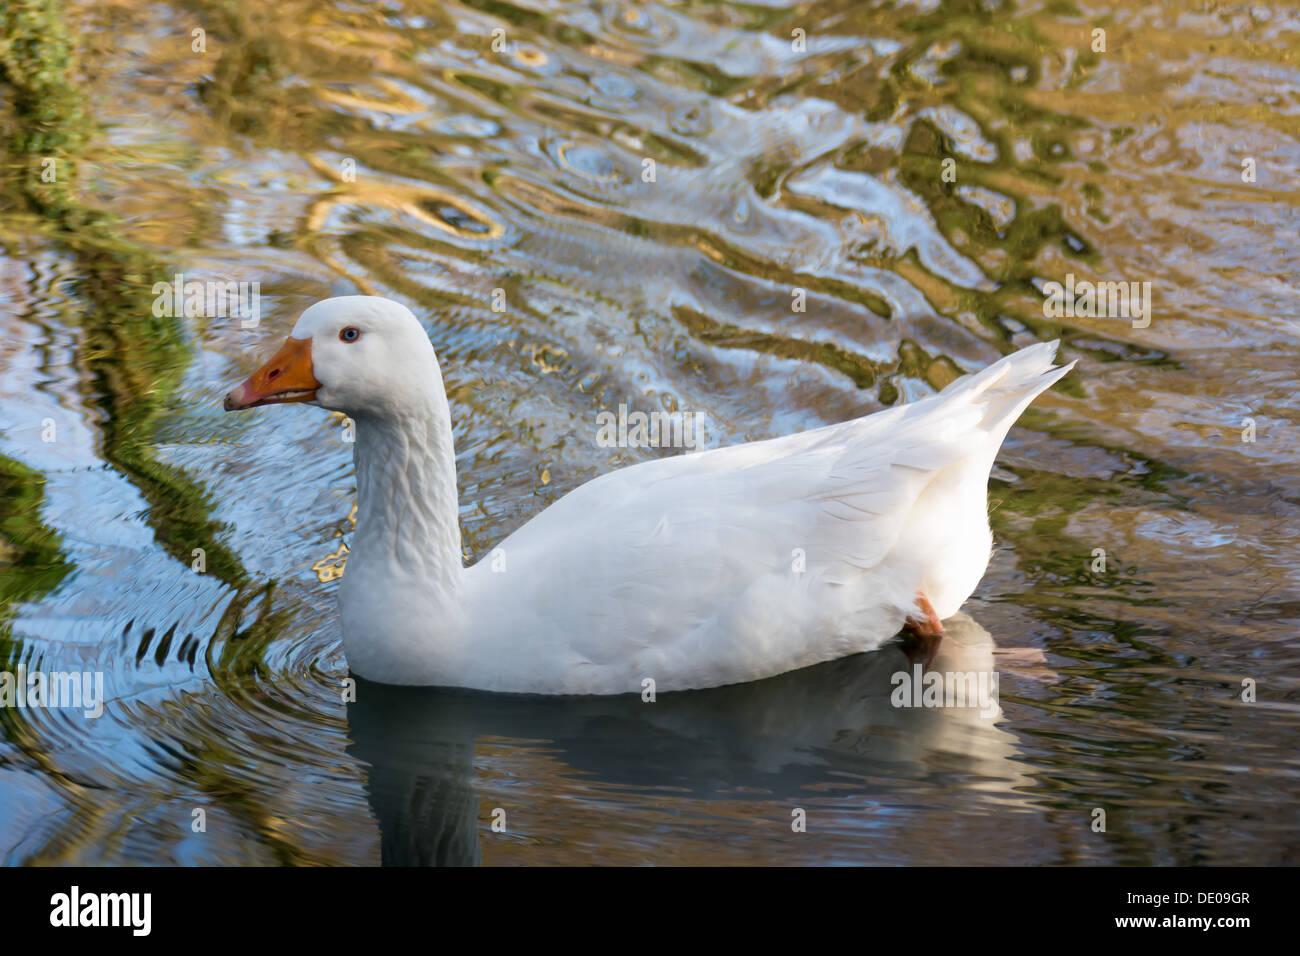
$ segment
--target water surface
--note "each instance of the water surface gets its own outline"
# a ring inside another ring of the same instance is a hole
[[[97,721],[66,711],[0,709],[0,859],[13,863],[811,863],[1258,864],[1296,859],[1300,677],[1296,354],[1300,331],[1300,17],[1286,4],[620,2],[123,3],[69,5],[85,122],[63,124],[77,160],[73,199],[10,181],[0,207],[0,651],[6,668],[104,671],[108,703]],[[1058,337],[1079,368],[1013,428],[989,487],[997,554],[933,667],[999,672],[1000,714],[890,707],[890,674],[908,664],[897,646],[740,688],[627,700],[551,700],[361,685],[346,705],[334,597],[352,528],[355,476],[339,419],[302,406],[223,415],[220,396],[260,364],[312,300],[353,292],[406,301],[423,321],[442,360],[455,420],[465,548],[472,560],[564,492],[608,469],[670,451],[600,448],[596,413],[614,407],[703,412],[710,446],[759,439],[846,419],[923,395],[1021,345]],[[151,282],[174,275],[261,283],[262,321],[152,316]],[[1045,316],[1043,286],[1075,278],[1151,283],[1152,321]]]

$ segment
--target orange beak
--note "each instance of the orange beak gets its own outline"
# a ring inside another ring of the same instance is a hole
[[[321,387],[313,372],[310,339],[289,338],[270,360],[244,382],[232,390],[225,398],[224,408],[228,411],[269,404],[310,401],[316,397],[316,390]]]

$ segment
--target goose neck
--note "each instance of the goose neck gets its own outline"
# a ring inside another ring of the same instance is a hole
[[[356,416],[355,460],[358,500],[357,530],[350,560],[361,560],[422,580],[437,590],[454,591],[462,566],[456,478],[449,411],[444,397],[441,402],[430,400],[428,407],[397,416]]]

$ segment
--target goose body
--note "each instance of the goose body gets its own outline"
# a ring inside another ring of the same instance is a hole
[[[303,313],[284,349],[225,400],[228,408],[303,400],[345,412],[356,421],[357,526],[339,596],[344,647],[352,671],[374,681],[542,694],[612,694],[693,689],[755,680],[881,646],[917,616],[951,617],[972,593],[986,569],[991,548],[986,499],[989,472],[1006,432],[1028,404],[1073,366],[1052,366],[1056,342],[1032,345],[950,385],[937,395],[858,419],[789,436],[642,463],[597,477],[569,493],[518,529],[472,567],[463,567],[450,414],[436,356],[420,324],[404,306],[378,297],[351,296],[321,301]]]

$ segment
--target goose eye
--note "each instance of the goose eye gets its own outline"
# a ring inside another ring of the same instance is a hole
[[[359,329],[355,327],[346,327],[340,332],[339,336],[340,340],[346,343],[351,343],[357,341],[361,334]]]

